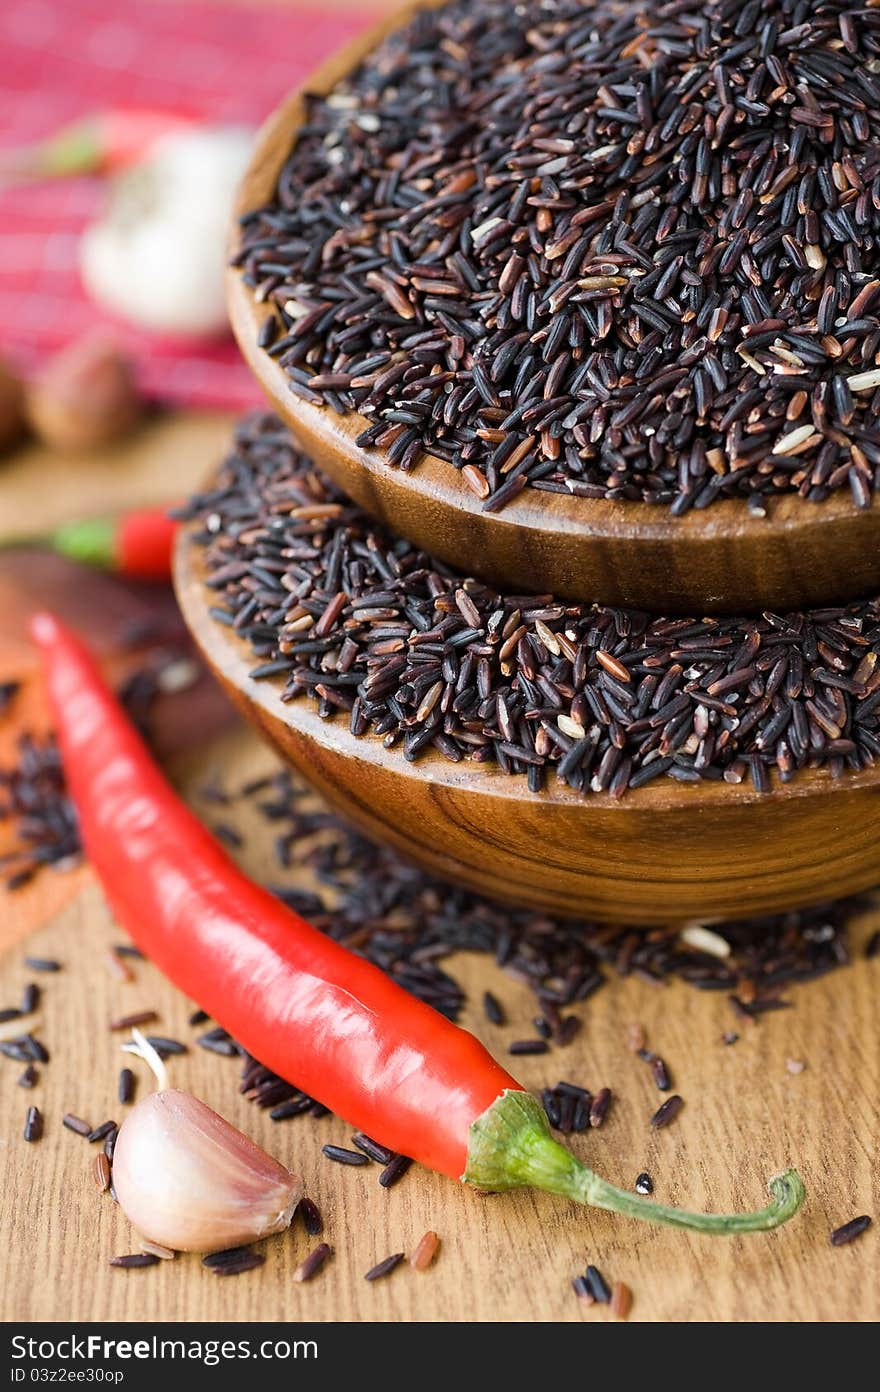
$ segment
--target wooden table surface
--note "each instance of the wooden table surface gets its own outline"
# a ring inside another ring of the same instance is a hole
[[[347,1170],[323,1159],[320,1146],[350,1134],[340,1120],[273,1122],[237,1094],[237,1065],[196,1049],[171,1064],[173,1083],[193,1089],[300,1173],[324,1213],[334,1260],[312,1285],[293,1285],[290,1275],[309,1245],[301,1228],[265,1244],[266,1266],[230,1281],[217,1280],[190,1255],[144,1271],[112,1270],[108,1258],[138,1248],[124,1216],[91,1182],[92,1147],[59,1124],[68,1109],[97,1122],[114,1114],[120,1039],[106,1030],[111,1016],[146,1006],[160,1011],[162,1032],[187,1039],[189,1004],[144,963],[127,985],[110,976],[102,961],[107,944],[121,940],[87,867],[65,875],[46,872],[18,895],[0,894],[0,1007],[14,1003],[31,974],[23,963],[24,949],[59,957],[64,973],[46,977],[39,1032],[53,1055],[33,1093],[15,1086],[21,1065],[0,1058],[0,1313],[3,1319],[595,1320],[607,1317],[603,1308],[586,1309],[571,1295],[570,1280],[589,1260],[634,1290],[633,1320],[874,1320],[880,1317],[880,1244],[876,1227],[847,1249],[830,1248],[828,1230],[858,1213],[880,1214],[877,1146],[880,1139],[880,960],[865,961],[789,994],[795,1006],[747,1027],[734,1022],[725,998],[687,988],[615,981],[578,1009],[585,1027],[569,1048],[516,1062],[524,1084],[537,1087],[563,1077],[594,1088],[609,1084],[616,1096],[604,1129],[573,1139],[574,1148],[617,1183],[631,1186],[642,1168],[653,1174],[658,1199],[720,1210],[761,1205],[766,1177],[791,1162],[801,1170],[809,1193],[803,1213],[783,1232],[731,1240],[704,1238],[643,1226],[541,1195],[479,1197],[440,1177],[413,1169],[392,1192],[379,1189],[375,1167]],[[72,469],[33,450],[0,467],[0,519],[21,534],[96,506],[181,495],[201,478],[224,444],[229,422],[180,418],[155,421],[131,446]],[[0,765],[18,729],[46,723],[24,624],[27,607],[48,601],[95,630],[107,655],[134,611],[155,603],[143,594],[30,554],[0,559],[0,677],[24,675],[25,687],[0,729]],[[449,964],[469,992],[466,1022],[502,1055],[509,1040],[527,1033],[532,1007],[527,991],[483,958],[465,957]],[[214,734],[224,722],[215,710],[204,741],[174,768],[189,795],[216,768],[232,786],[274,759],[248,730]],[[626,1026],[644,1023],[651,1043],[667,1060],[686,1107],[669,1129],[652,1133],[647,1122],[660,1100],[647,1068],[626,1050]],[[436,1268],[423,1276],[401,1267],[385,1282],[367,1284],[362,1274],[376,1261],[396,1250],[409,1250],[428,1227],[442,1235]],[[491,1029],[474,1006],[488,986],[504,1001],[514,1025]],[[251,825],[242,856],[257,873],[270,853],[265,828]],[[30,1101],[47,1115],[44,1140],[28,1146],[21,1132]],[[184,743],[193,747],[193,718],[182,700]],[[857,944],[880,919],[877,913],[854,930]],[[720,1038],[733,1025],[742,1037],[730,1048]],[[790,1057],[807,1063],[798,1076],[786,1070]]]

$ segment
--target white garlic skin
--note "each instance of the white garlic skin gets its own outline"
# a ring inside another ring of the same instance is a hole
[[[175,1250],[206,1253],[246,1244],[287,1228],[303,1192],[302,1182],[213,1110],[192,1095],[171,1088],[147,1096],[133,1107],[120,1128],[113,1157],[112,1182],[119,1204],[138,1232],[152,1241]]]
[[[85,230],[80,245],[80,270],[86,290],[98,304],[133,323],[155,332],[184,337],[210,336],[228,332],[225,296],[226,240],[235,190],[248,162],[253,142],[252,132],[236,128],[173,133],[160,142],[146,160],[119,175],[113,184],[106,216]]]

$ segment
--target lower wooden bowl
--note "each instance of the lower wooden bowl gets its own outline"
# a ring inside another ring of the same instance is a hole
[[[744,784],[655,782],[618,801],[606,795],[580,796],[555,780],[543,794],[530,793],[523,778],[470,762],[454,764],[431,752],[414,764],[373,736],[353,737],[342,719],[322,720],[308,699],[282,703],[277,682],[249,678],[254,659],[244,642],[210,617],[211,592],[205,585],[200,551],[185,531],[176,547],[175,582],[182,613],[199,648],[235,705],[334,809],[376,841],[389,844],[431,871],[496,897],[555,913],[637,924],[730,920],[809,904],[871,888],[880,879],[880,767],[831,779],[826,770],[804,771],[792,782],[760,795]]]

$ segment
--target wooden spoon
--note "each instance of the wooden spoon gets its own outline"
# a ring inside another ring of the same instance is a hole
[[[393,846],[433,872],[494,896],[558,913],[640,924],[732,919],[799,906],[865,890],[877,882],[880,851],[880,766],[832,779],[826,770],[809,770],[761,795],[745,784],[653,782],[618,801],[605,794],[582,797],[554,779],[544,793],[530,793],[525,780],[479,763],[451,763],[434,751],[409,764],[399,749],[386,750],[378,736],[353,737],[343,719],[322,720],[309,700],[280,701],[281,680],[252,680],[247,673],[257,663],[244,641],[208,615],[213,596],[205,584],[201,552],[185,532],[178,544],[174,579],[183,615],[199,648],[237,707],[328,802],[375,841]]]
[[[782,610],[849,599],[880,589],[880,505],[859,511],[846,491],[816,505],[793,495],[770,500],[768,518],[752,517],[743,500],[719,501],[706,510],[674,519],[663,505],[586,499],[526,490],[499,514],[487,514],[450,464],[430,454],[410,473],[387,464],[381,451],[360,449],[354,440],[371,423],[355,412],[343,417],[292,395],[284,370],[257,345],[258,330],[269,309],[257,301],[237,270],[229,271],[228,302],[232,325],[244,355],[270,400],[313,458],[357,503],[396,532],[463,571],[509,588],[647,609],[656,613],[759,612],[768,608]],[[440,0],[406,5],[339,51],[281,105],[262,128],[236,203],[237,216],[269,201],[304,118],[306,93],[327,93],[390,31]],[[232,250],[238,247],[237,225],[233,230]]]

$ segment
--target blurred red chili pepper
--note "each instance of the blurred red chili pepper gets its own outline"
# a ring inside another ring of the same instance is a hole
[[[2,548],[34,544],[43,545],[71,559],[111,571],[126,577],[155,581],[168,581],[171,577],[173,546],[178,524],[169,516],[166,508],[147,508],[128,512],[117,517],[84,519],[66,524],[50,533],[36,537],[12,538],[0,544]]]
[[[192,129],[196,123],[192,118],[162,110],[146,108],[105,110],[76,121],[37,144],[0,155],[0,171],[7,177],[46,177],[87,174],[110,174],[138,163],[147,156],[161,139],[184,129]]]

